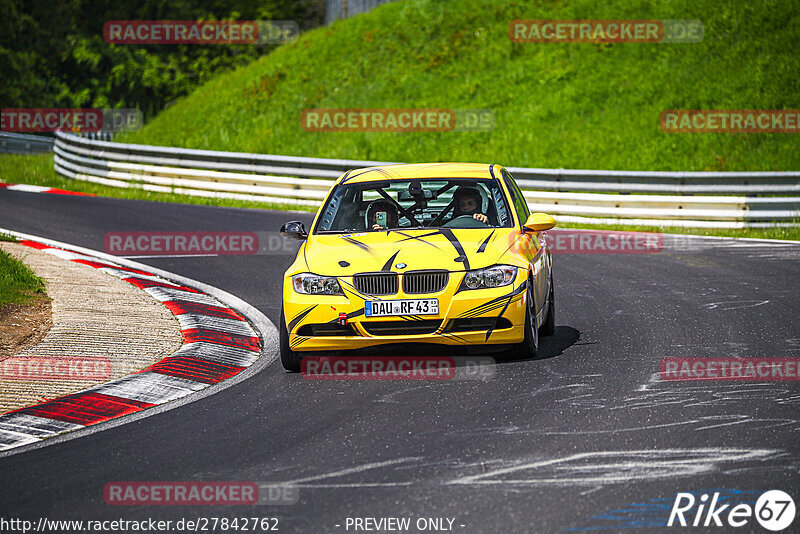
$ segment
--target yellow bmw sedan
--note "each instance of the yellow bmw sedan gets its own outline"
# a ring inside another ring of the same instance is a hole
[[[335,181],[309,231],[298,221],[287,222],[280,230],[283,238],[304,240],[294,261],[285,273],[279,330],[281,362],[287,370],[298,372],[302,356],[321,350],[355,349],[385,344],[431,343],[463,346],[469,349],[498,350],[515,357],[534,357],[538,351],[539,337],[554,333],[554,299],[551,254],[542,233],[555,226],[555,219],[543,213],[531,214],[519,188],[507,170],[496,164],[431,163],[381,166],[348,171]]]

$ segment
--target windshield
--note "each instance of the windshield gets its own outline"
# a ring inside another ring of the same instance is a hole
[[[421,227],[476,228],[499,227],[513,227],[513,220],[506,199],[497,181],[492,179],[463,179],[453,180],[432,178],[420,180],[392,180],[338,185],[323,207],[314,232],[323,233],[359,232]]]

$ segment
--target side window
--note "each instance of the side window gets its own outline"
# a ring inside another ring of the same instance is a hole
[[[530,211],[524,198],[521,192],[509,173],[503,169],[502,173],[505,184],[511,195],[515,210],[517,213],[521,224],[524,224],[530,214]]]
[[[493,181],[490,187],[491,202],[489,204],[489,208],[486,213],[492,220],[491,210],[496,211],[497,216],[500,226],[505,227],[513,227],[513,218],[511,215],[510,211],[506,206],[506,200],[502,192],[502,189],[498,182]]]
[[[339,208],[341,205],[346,192],[347,188],[339,185],[336,190],[332,193],[323,213],[321,215],[317,230],[320,231],[327,231],[336,226],[340,221],[342,217]]]

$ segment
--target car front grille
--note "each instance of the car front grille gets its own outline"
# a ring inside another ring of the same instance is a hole
[[[430,334],[436,331],[441,324],[441,319],[435,319],[431,320],[403,321],[362,321],[359,323],[369,334],[374,336],[405,335],[417,335]]]
[[[363,273],[354,275],[353,280],[354,287],[361,293],[369,295],[393,295],[397,293],[399,288],[398,277],[397,273]]]
[[[403,289],[406,294],[422,294],[439,292],[445,288],[448,282],[449,275],[449,271],[417,271],[403,274]]]

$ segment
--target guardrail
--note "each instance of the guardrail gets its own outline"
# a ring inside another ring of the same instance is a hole
[[[800,172],[650,172],[541,169],[509,167],[532,210],[551,213],[564,222],[731,228],[741,227],[790,226],[800,224],[800,195],[800,176]],[[391,164],[387,162],[363,161],[225,152],[116,143],[88,139],[57,131],[54,158],[56,172],[68,177],[118,187],[138,187],[145,190],[211,197],[263,201],[293,205],[318,206],[335,179],[349,169]]]
[[[25,154],[48,152],[52,151],[55,141],[54,137],[50,137],[4,132],[0,132],[0,153]]]
[[[345,19],[358,14],[364,13],[380,5],[393,0],[326,0],[325,22],[326,26],[339,19]]]

